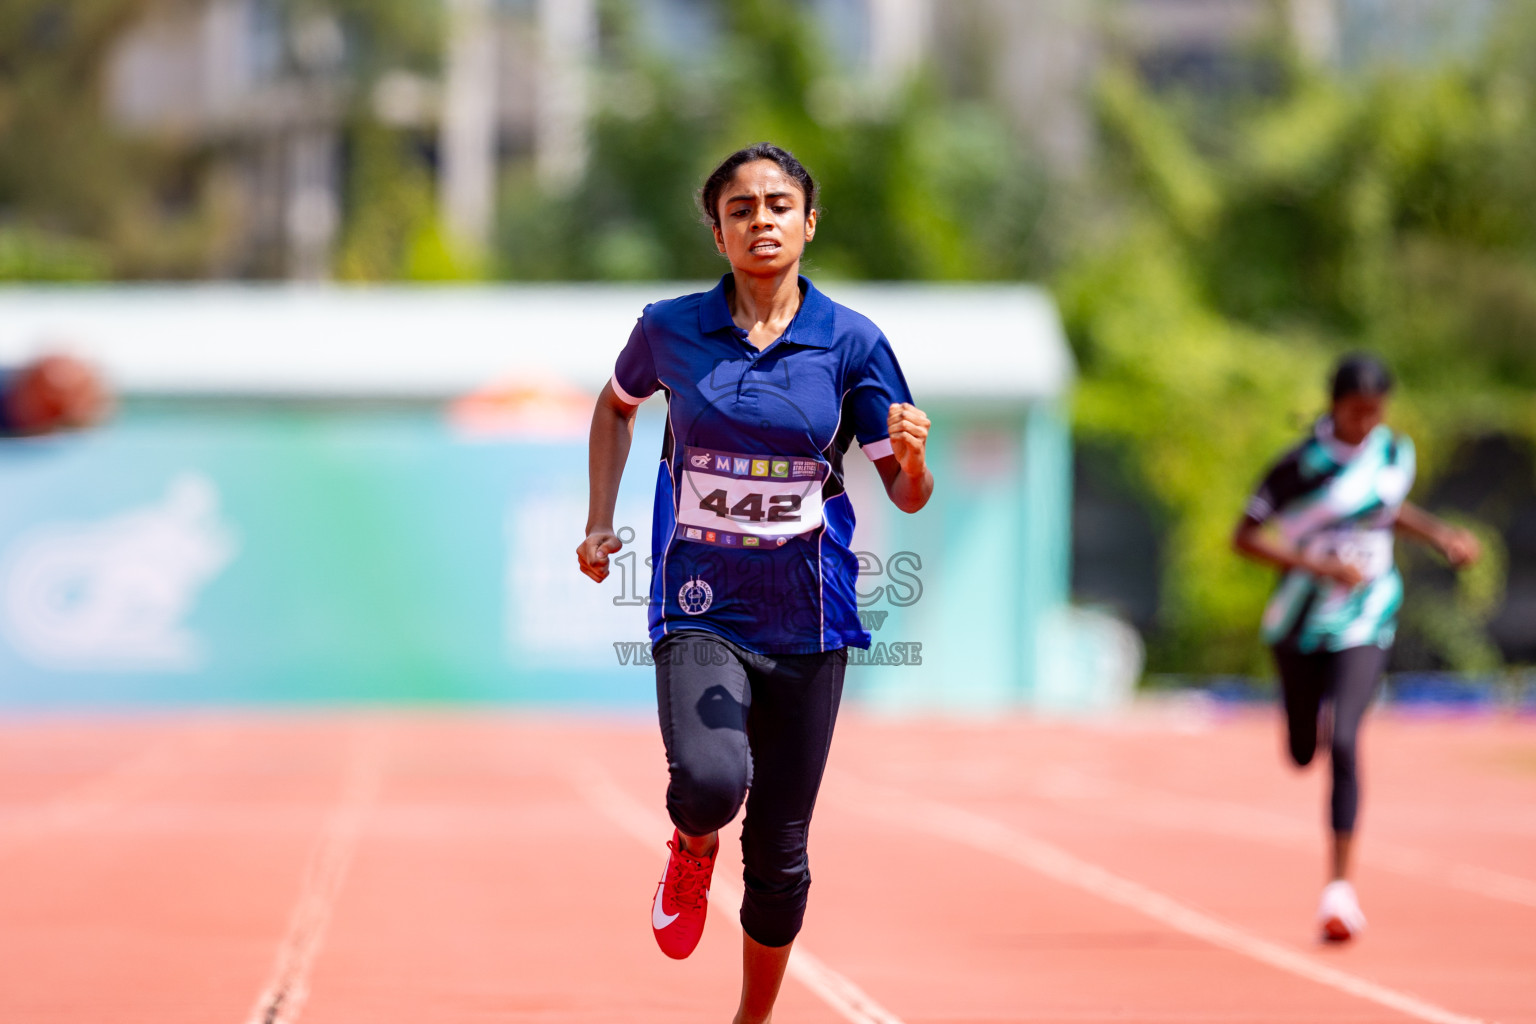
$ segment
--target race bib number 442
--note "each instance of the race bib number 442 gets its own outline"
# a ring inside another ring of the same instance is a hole
[[[822,488],[829,467],[817,459],[764,455],[749,455],[690,447],[685,450],[683,469],[679,483],[678,530],[683,539],[728,547],[758,548],[779,546],[791,538],[815,531],[822,523]]]

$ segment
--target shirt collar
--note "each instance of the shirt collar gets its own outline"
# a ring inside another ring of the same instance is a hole
[[[1368,435],[1355,445],[1346,444],[1336,437],[1331,417],[1325,415],[1318,420],[1315,429],[1316,437],[1325,451],[1336,463],[1345,464],[1360,454],[1369,442],[1375,431]]]
[[[802,292],[801,306],[780,340],[804,347],[829,348],[832,342],[833,303],[807,278],[802,275],[798,279]],[[727,295],[727,285],[732,279],[732,274],[725,274],[713,289],[705,294],[699,308],[700,330],[706,334],[733,328],[734,324]]]

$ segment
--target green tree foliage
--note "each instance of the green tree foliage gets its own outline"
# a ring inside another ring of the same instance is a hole
[[[152,148],[127,144],[106,129],[99,109],[105,53],[121,31],[144,13],[152,0],[8,0],[0,6],[0,279],[77,280],[127,272],[162,255],[146,230],[147,205],[142,199],[163,182],[164,165]]]
[[[1263,663],[1254,630],[1269,575],[1232,557],[1227,542],[1245,496],[1263,470],[1324,409],[1327,366],[1343,351],[1362,348],[1381,353],[1401,376],[1392,422],[1418,442],[1422,495],[1465,443],[1493,433],[1536,439],[1536,151],[1536,68],[1527,25],[1511,23],[1475,63],[1412,71],[1388,70],[1350,81],[1279,59],[1279,86],[1264,94],[1210,104],[1152,95],[1130,71],[1115,69],[1101,81],[1098,104],[1106,151],[1100,184],[1109,216],[1084,228],[1089,242],[1058,277],[1058,289],[1083,369],[1078,425],[1086,435],[1121,445],[1165,515],[1169,533],[1161,634],[1152,645],[1152,666],[1183,671],[1257,670]],[[1503,593],[1503,562],[1496,535],[1483,531],[1490,558],[1448,591],[1414,593],[1405,622],[1448,666],[1486,669],[1498,659],[1482,628]]]
[[[365,112],[351,120],[345,129],[349,160],[342,236],[334,268],[339,280],[357,282],[411,281],[416,282],[473,281],[484,277],[484,269],[451,246],[439,219],[434,177],[412,135],[384,126]]]
[[[286,0],[285,17],[296,26],[306,18],[336,18],[346,38],[343,134],[346,173],[342,227],[335,262],[336,276],[346,281],[457,280],[479,277],[479,268],[466,265],[447,246],[438,220],[433,170],[425,156],[425,140],[415,132],[381,124],[373,108],[374,88],[385,73],[411,73],[426,81],[439,75],[445,25],[445,4],[419,0]]]
[[[932,81],[922,76],[893,95],[880,95],[836,69],[808,15],[767,0],[720,0],[714,11],[722,31],[714,51],[680,69],[644,48],[623,4],[609,5],[607,77],[598,91],[605,101],[592,126],[590,163],[584,177],[565,195],[549,195],[524,174],[508,180],[500,250],[505,275],[526,278],[699,278],[722,270],[692,197],[714,163],[740,146],[767,139],[794,151],[817,176],[824,224],[808,255],[809,269],[830,276],[889,279],[989,279],[1027,276],[1040,271],[1045,251],[1037,232],[1045,192],[1042,176],[1000,117],[984,104],[946,102]]]
[[[228,269],[226,253],[239,214],[230,200],[220,140],[179,135],[160,137],[123,134],[103,110],[110,53],[128,30],[157,15],[189,16],[196,8],[177,0],[6,0],[0,4],[0,280],[66,280],[203,277]],[[340,264],[344,276],[380,279],[407,276],[423,262],[435,224],[429,168],[401,132],[386,132],[372,118],[369,101],[373,83],[384,70],[407,68],[435,73],[440,51],[441,4],[414,0],[276,0],[279,17],[292,29],[319,18],[335,18],[345,43],[340,66],[333,69],[342,106],[350,183]],[[301,33],[289,33],[282,75],[315,74],[305,66]]]

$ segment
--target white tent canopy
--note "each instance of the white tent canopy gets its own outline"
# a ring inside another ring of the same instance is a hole
[[[69,351],[96,362],[126,395],[445,398],[517,378],[558,380],[594,392],[603,385],[640,309],[648,302],[709,287],[696,283],[410,287],[182,286],[43,287],[0,289],[0,366],[15,364],[43,351]],[[1022,285],[828,284],[830,297],[871,317],[888,335],[919,397],[1018,400],[1059,396],[1071,385],[1072,361],[1054,305],[1044,290]]]

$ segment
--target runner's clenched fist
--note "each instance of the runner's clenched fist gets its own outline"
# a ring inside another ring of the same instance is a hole
[[[907,476],[922,478],[926,469],[926,442],[931,422],[923,411],[910,403],[892,403],[889,409],[888,422],[892,453]]]

